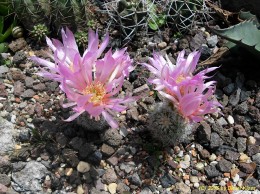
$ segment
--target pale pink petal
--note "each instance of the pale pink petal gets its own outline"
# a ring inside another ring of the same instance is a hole
[[[118,123],[109,115],[110,114],[105,111],[103,111],[102,114],[104,118],[112,128],[118,128]]]

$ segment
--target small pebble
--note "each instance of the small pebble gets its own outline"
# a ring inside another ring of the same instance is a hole
[[[246,162],[250,159],[249,158],[246,154],[242,153],[241,153],[239,158],[239,162]]]
[[[190,156],[189,155],[185,155],[184,157],[184,161],[190,161]]]
[[[84,173],[89,171],[90,169],[90,164],[86,162],[82,161],[80,161],[77,166],[77,171],[81,173]]]
[[[204,168],[204,164],[200,162],[196,164],[195,168],[198,170],[203,170]]]
[[[233,123],[234,125],[234,119],[230,114],[227,119],[228,123],[232,125]]]
[[[256,141],[255,137],[251,136],[249,136],[247,142],[248,140],[248,144],[251,145],[255,145]]]
[[[77,190],[77,194],[84,194],[85,193],[83,188],[82,185],[78,185]]]
[[[66,168],[65,171],[65,175],[67,176],[71,176],[72,172],[73,172],[73,168]]]
[[[117,184],[116,183],[112,183],[108,185],[108,190],[111,194],[115,194],[116,192]]]
[[[197,188],[199,187],[199,183],[197,181],[195,184],[194,182],[194,187]]]
[[[212,156],[209,157],[209,159],[211,162],[216,160],[217,157],[214,153],[210,155]]]
[[[239,181],[239,177],[240,178],[238,174],[236,174],[233,179],[233,180],[235,183]]]
[[[198,183],[199,181],[198,177],[196,176],[190,176],[190,181],[193,183]]]
[[[226,184],[224,180],[221,180],[219,183],[219,185],[223,187],[227,185]]]

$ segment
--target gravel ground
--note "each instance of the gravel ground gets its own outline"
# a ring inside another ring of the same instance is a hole
[[[146,82],[149,75],[146,71],[138,66],[131,75],[129,80],[124,83],[122,94],[140,95],[144,97],[131,105],[129,109],[116,116],[121,126],[118,130],[112,129],[102,120],[97,124],[85,115],[70,123],[63,122],[70,114],[70,109],[61,109],[60,104],[65,95],[59,91],[58,83],[39,77],[35,73],[39,71],[39,67],[28,60],[28,56],[35,55],[47,58],[44,50],[32,50],[22,38],[13,42],[9,45],[14,55],[4,55],[5,59],[10,59],[17,68],[13,67],[0,66],[0,189],[0,193],[60,193],[123,194],[132,193],[144,194],[161,193],[166,194],[175,193],[184,194],[195,193],[220,194],[229,193],[260,193],[260,109],[260,81],[241,69],[222,65],[213,78],[218,81],[216,96],[223,106],[223,114],[207,116],[204,121],[193,126],[193,133],[187,142],[173,147],[161,147],[159,142],[154,141],[150,135],[147,125],[149,113],[157,103],[161,100],[161,96],[156,96],[151,86]],[[202,29],[191,36],[173,42],[166,33],[162,38],[156,35],[148,39],[142,38],[133,43],[138,49],[133,53],[134,47],[129,48],[130,54],[134,56],[137,61],[145,61],[154,49],[170,55],[170,59],[174,61],[178,51],[185,49],[188,53],[196,49],[201,49],[204,60],[218,49],[218,37],[210,36]]]

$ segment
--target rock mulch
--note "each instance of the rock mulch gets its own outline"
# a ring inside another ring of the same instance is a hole
[[[95,194],[136,193],[143,194],[162,193],[166,194],[175,193],[187,194],[192,193],[232,193],[227,189],[233,186],[234,190],[251,190],[254,194],[259,193],[260,167],[260,82],[238,71],[231,74],[226,71],[218,71],[214,77],[218,82],[216,97],[223,105],[223,114],[209,116],[195,127],[190,142],[173,147],[162,148],[159,143],[152,140],[146,125],[150,110],[161,97],[155,97],[150,85],[145,83],[149,75],[138,67],[131,75],[129,81],[125,81],[123,88],[123,93],[140,95],[144,97],[136,103],[131,105],[129,109],[116,116],[121,125],[119,130],[110,129],[104,121],[97,126],[84,115],[75,121],[67,124],[61,120],[70,116],[70,110],[61,108],[60,104],[64,96],[60,91],[57,83],[37,76],[38,66],[25,59],[33,53],[21,38],[12,43],[13,51],[18,51],[11,60],[21,68],[8,68],[4,66],[0,66],[0,151],[0,192],[11,193],[75,193],[79,194],[88,193]],[[185,49],[189,51],[197,49],[203,44],[205,51],[202,55],[212,52],[217,44],[217,37],[207,37],[202,31],[194,36],[191,42],[184,38],[176,45],[168,42],[156,42],[157,38],[146,40],[147,48],[142,46],[138,51],[140,55],[136,56],[137,60],[144,61],[145,56],[158,46],[165,53],[173,53],[170,57],[174,60],[176,50]],[[44,56],[44,51],[34,51],[35,55]]]

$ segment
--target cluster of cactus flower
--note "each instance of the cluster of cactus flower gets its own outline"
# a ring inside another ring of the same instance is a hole
[[[160,140],[165,145],[173,145],[181,141],[185,140],[192,131],[192,123],[199,122],[204,119],[204,114],[214,113],[218,112],[221,105],[218,101],[214,99],[215,86],[216,82],[214,81],[205,81],[208,77],[206,74],[215,70],[217,67],[208,68],[194,75],[195,70],[200,56],[199,52],[195,51],[189,54],[187,58],[184,57],[185,51],[179,53],[175,66],[167,56],[165,58],[157,53],[153,53],[153,58],[149,58],[150,64],[144,63],[143,65],[149,69],[152,74],[154,74],[155,78],[148,80],[152,83],[156,85],[155,91],[156,89],[166,99],[163,105],[159,104],[156,113],[152,114],[155,117],[150,119],[149,128],[156,139]],[[170,122],[166,122],[168,120],[175,120]],[[159,122],[160,120],[164,122]]]
[[[88,47],[81,57],[73,33],[68,29],[61,31],[63,43],[55,39],[51,40],[46,38],[48,45],[53,52],[53,62],[33,56],[32,60],[44,66],[38,75],[46,77],[59,82],[61,90],[66,94],[69,102],[63,105],[63,107],[73,107],[74,114],[65,121],[71,121],[78,117],[82,113],[87,112],[90,116],[98,120],[101,114],[112,128],[117,128],[118,124],[112,116],[114,111],[119,112],[127,109],[126,103],[135,101],[138,97],[131,97],[119,98],[118,94],[122,88],[123,83],[133,69],[133,61],[129,56],[125,48],[115,51],[113,54],[110,49],[101,59],[101,55],[109,43],[109,38],[108,34],[100,45],[99,43],[98,34],[89,29],[88,36]],[[157,130],[169,132],[173,128],[180,130],[185,127],[187,121],[194,122],[198,122],[202,120],[205,114],[216,112],[221,105],[213,98],[215,87],[215,81],[204,82],[208,78],[206,74],[216,69],[215,67],[204,70],[194,75],[193,74],[200,56],[199,52],[192,52],[186,60],[184,56],[184,51],[181,51],[177,59],[177,64],[173,65],[168,58],[165,59],[160,55],[156,53],[149,60],[151,64],[144,64],[156,78],[149,80],[152,83],[156,85],[156,90],[167,99],[165,111],[160,110],[164,107],[158,109],[162,116],[168,115],[167,119],[160,118],[156,119],[157,114],[150,114],[155,115],[155,119],[150,119],[158,124]],[[167,125],[168,122],[168,126],[159,127],[162,125]]]
[[[43,68],[39,75],[59,82],[61,90],[65,93],[70,103],[63,104],[64,108],[69,107],[73,107],[74,114],[65,121],[71,121],[73,120],[86,111],[89,115],[99,121],[101,114],[112,128],[117,128],[118,125],[111,115],[112,111],[122,112],[128,107],[123,104],[136,100],[134,97],[119,98],[114,96],[121,90],[125,78],[129,76],[129,73],[133,70],[132,61],[126,51],[126,48],[113,52],[110,50],[105,54],[104,58],[99,58],[109,43],[109,38],[108,34],[100,45],[99,44],[98,34],[89,29],[88,39],[88,47],[83,54],[83,56],[80,55],[73,33],[68,28],[66,31],[62,30],[62,35],[63,45],[59,40],[46,38],[48,45],[53,52],[53,57],[54,63],[34,56],[31,59],[50,70],[48,72]]]

